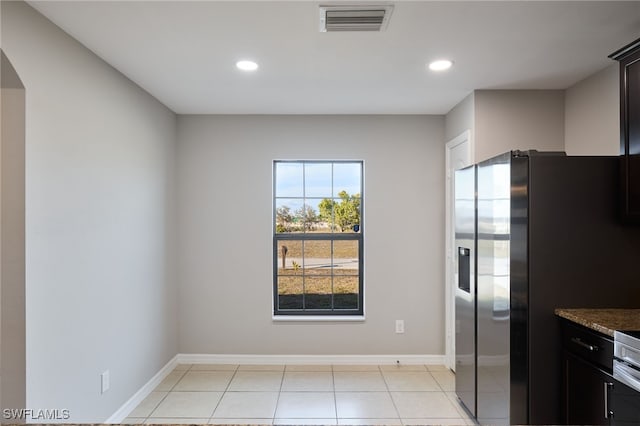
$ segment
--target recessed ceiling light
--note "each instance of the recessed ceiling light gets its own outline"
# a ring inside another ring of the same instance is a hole
[[[258,65],[256,62],[248,60],[241,60],[236,63],[236,67],[241,70],[246,71],[254,71],[258,69]]]
[[[433,71],[443,71],[448,69],[453,65],[452,61],[444,59],[442,60],[437,60],[430,63],[429,64],[429,69]]]

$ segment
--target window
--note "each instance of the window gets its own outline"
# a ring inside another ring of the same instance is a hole
[[[363,315],[363,163],[359,161],[274,161],[273,236],[273,272],[274,315]]]

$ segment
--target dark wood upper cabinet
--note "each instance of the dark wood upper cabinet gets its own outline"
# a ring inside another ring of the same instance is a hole
[[[608,56],[620,62],[620,110],[621,116],[620,125],[621,143],[621,201],[622,217],[625,222],[630,223],[640,224],[640,39],[639,39]]]

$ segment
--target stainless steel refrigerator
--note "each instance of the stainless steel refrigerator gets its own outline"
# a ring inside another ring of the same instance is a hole
[[[559,325],[553,310],[560,307],[640,307],[640,284],[635,266],[640,258],[640,227],[624,227],[617,218],[618,157],[570,157],[563,154],[513,151],[455,172],[455,209],[457,268],[457,283],[455,303],[456,393],[472,415],[482,424],[551,424],[560,422],[561,354]]]

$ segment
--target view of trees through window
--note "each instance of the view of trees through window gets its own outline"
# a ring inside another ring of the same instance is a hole
[[[288,205],[283,204],[276,208],[276,232],[280,233],[289,232],[343,232],[352,231],[354,226],[360,224],[360,194],[349,195],[346,191],[342,191],[338,194],[339,200],[327,198],[322,199],[318,204],[318,210],[314,209],[311,205],[305,204],[293,212]]]
[[[276,314],[299,313],[322,313],[329,314],[362,313],[362,162],[298,161],[275,161],[274,168],[274,292]]]

